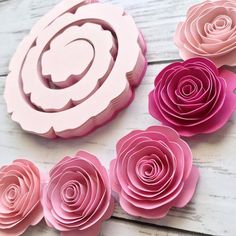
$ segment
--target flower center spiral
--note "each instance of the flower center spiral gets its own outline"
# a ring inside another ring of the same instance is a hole
[[[19,192],[19,186],[15,185],[17,184],[11,184],[13,185],[9,185],[4,192],[4,197],[5,203],[10,204],[8,205],[13,205],[17,198],[18,198]]]
[[[180,100],[187,99],[188,101],[194,99],[202,94],[203,90],[204,91],[202,82],[198,79],[192,76],[187,76],[183,78],[182,78],[176,88],[175,93],[176,95]]]
[[[214,29],[217,30],[221,30],[227,28],[231,28],[232,24],[232,20],[229,16],[225,15],[219,15],[221,16],[217,16],[213,21],[212,24]]]
[[[62,188],[61,194],[62,198],[65,203],[73,203],[80,195],[80,191],[81,193],[79,183],[75,181],[69,181],[67,184],[66,182]]]
[[[232,27],[233,25],[232,20],[229,16],[225,15],[219,15],[213,19],[211,23],[206,23],[204,27],[204,30],[207,38],[210,38],[219,40],[224,41],[222,40],[227,40],[228,38],[232,33]]]
[[[157,161],[156,159],[155,161],[155,157],[151,156],[146,156],[138,161],[137,164],[136,168],[136,172],[137,172],[139,177],[144,181],[150,181],[156,178],[161,170],[161,169]]]

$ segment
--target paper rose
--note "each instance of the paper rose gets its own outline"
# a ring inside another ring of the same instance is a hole
[[[177,27],[174,39],[177,46],[179,48],[180,56],[185,60],[196,56],[210,58],[218,67],[225,65],[236,66],[236,0],[224,0],[212,1],[210,0],[193,6],[188,10],[186,22],[181,22]]]
[[[40,173],[36,166],[31,162],[27,160],[19,159],[7,166],[3,166],[0,170],[0,236],[17,236],[23,234],[26,229],[31,225],[35,225],[41,221],[43,217],[43,210],[40,202],[41,180]]]
[[[123,137],[117,144],[117,157],[111,162],[110,169],[110,177],[113,190],[119,194],[120,202],[123,209],[129,214],[146,218],[161,218],[166,215],[171,207],[183,207],[189,202],[193,195],[199,176],[199,172],[192,164],[192,154],[189,147],[179,136],[173,129],[163,126],[153,126],[144,131],[136,130]]]
[[[107,171],[101,164],[96,157],[86,152],[81,151],[76,154],[76,157],[66,157],[55,166],[49,173],[50,180],[44,188],[43,193],[42,202],[44,210],[44,215],[48,225],[60,231],[62,236],[94,236],[98,235],[100,229],[101,223],[112,215],[114,204],[113,200],[111,197],[111,189]]]
[[[7,77],[4,95],[7,104],[7,108],[13,120],[20,124],[23,130],[48,138],[54,138],[58,137],[67,138],[78,136],[83,136],[112,119],[122,109],[129,105],[134,96],[134,88],[139,85],[145,73],[147,64],[145,57],[146,51],[146,45],[142,35],[131,16],[126,13],[121,7],[111,4],[99,3],[94,0],[64,0],[41,19],[32,29],[28,36],[22,41],[12,59],[9,66],[10,73]]]
[[[178,131],[181,136],[192,136],[201,133],[211,133],[221,128],[227,121],[236,108],[236,95],[234,91],[236,87],[236,76],[233,72],[223,69],[218,70],[214,64],[210,60],[202,58],[194,58],[181,62],[173,63],[163,69],[157,76],[155,80],[155,88],[149,95],[149,111],[152,116],[162,122],[162,123],[171,127]]]

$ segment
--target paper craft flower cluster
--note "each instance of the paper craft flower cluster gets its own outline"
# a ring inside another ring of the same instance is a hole
[[[21,43],[11,61],[9,68],[10,72],[7,78],[4,96],[7,104],[8,112],[12,114],[12,119],[20,124],[24,130],[48,138],[62,137],[66,138],[84,135],[113,118],[118,112],[129,104],[132,100],[134,87],[138,86],[144,75],[147,64],[145,57],[146,45],[142,36],[131,16],[127,15],[121,7],[115,5],[98,3],[93,0],[76,0],[72,1],[64,0],[41,19],[32,29],[30,33]]]
[[[48,177],[42,175],[32,162],[21,159],[15,161],[10,165],[0,168],[0,235],[20,235],[31,225],[35,225],[44,217],[48,226],[59,230],[62,236],[98,236],[102,222],[110,218],[114,209],[114,202],[111,192],[111,188],[119,194],[121,206],[131,215],[149,218],[160,218],[165,216],[171,207],[183,207],[191,200],[199,177],[199,172],[192,164],[192,155],[189,146],[179,137],[178,133],[169,127],[159,126],[153,126],[144,131],[138,130],[132,132],[121,139],[117,144],[117,157],[111,162],[110,171],[110,179],[105,167],[99,162],[98,158],[87,152],[80,151],[73,157],[65,157],[51,169]]]
[[[228,120],[236,108],[236,74],[225,68],[216,68],[223,65],[236,66],[236,2],[233,0],[219,0],[213,1],[209,0],[191,7],[188,12],[186,21],[179,24],[174,38],[175,42],[179,49],[180,56],[187,61],[173,63],[162,70],[157,76],[154,83],[155,87],[153,91],[149,94],[149,111],[152,116],[164,124],[174,128],[181,135],[187,137],[202,133],[211,133],[221,128]]]
[[[199,171],[192,163],[192,154],[188,145],[179,137],[213,132],[221,128],[236,109],[236,74],[220,66],[225,65],[236,65],[236,3],[232,0],[205,1],[192,7],[188,12],[186,21],[178,25],[175,36],[175,41],[180,50],[180,55],[186,61],[173,63],[163,69],[156,77],[154,90],[149,94],[149,110],[151,115],[167,126],[154,126],[144,130],[135,130],[118,140],[116,158],[111,161],[109,174],[96,157],[87,152],[80,151],[73,157],[65,157],[53,167],[48,176],[43,176],[32,162],[20,159],[0,169],[0,235],[20,235],[31,225],[35,225],[44,217],[48,226],[60,231],[62,236],[98,236],[102,222],[110,218],[114,208],[113,190],[118,198],[123,209],[128,213],[135,216],[158,219],[164,217],[172,207],[183,207],[192,199],[199,177]],[[132,18],[119,7],[90,0],[64,0],[38,22],[20,45],[10,64],[10,72],[6,82],[5,97],[9,113],[12,113],[12,119],[19,123],[24,130],[49,138],[82,136],[106,122],[131,102],[135,86],[139,85],[145,73],[147,63],[145,58],[146,46],[143,38]]]

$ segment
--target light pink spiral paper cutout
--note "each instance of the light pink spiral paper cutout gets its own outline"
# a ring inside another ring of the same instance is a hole
[[[61,137],[66,138],[85,135],[95,128],[107,122],[122,109],[130,103],[133,97],[133,88],[139,84],[146,70],[146,61],[145,57],[146,47],[143,37],[134,22],[131,16],[127,15],[122,8],[113,5],[98,3],[94,1],[70,0],[64,0],[39,21],[32,29],[30,33],[21,43],[11,61],[9,66],[10,72],[7,78],[4,96],[7,104],[8,112],[12,114],[12,119],[20,124],[23,130],[49,138]]]

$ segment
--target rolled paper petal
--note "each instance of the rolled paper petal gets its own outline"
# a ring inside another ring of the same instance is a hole
[[[223,127],[236,109],[236,96],[235,92],[236,86],[236,74],[226,69],[222,68],[218,70],[213,62],[207,59],[201,58],[193,58],[182,62],[172,63],[161,71],[157,76],[155,80],[155,88],[149,95],[149,111],[152,116],[164,124],[174,128],[180,135],[189,137],[201,133],[211,133],[216,131]]]
[[[178,25],[176,30],[174,39],[175,43],[179,49],[180,56],[185,60],[194,57],[204,57],[210,59],[219,67],[225,65],[236,66],[236,4],[235,0],[218,0],[214,1],[208,0],[191,7],[187,13],[186,20]]]
[[[1,167],[0,172],[0,236],[17,236],[23,234],[29,226],[38,224],[42,220],[43,216],[43,211],[42,206],[40,202],[40,195],[42,180],[40,173],[37,167],[31,162],[27,160],[21,159],[17,159],[12,164]]]
[[[110,218],[114,209],[114,201],[111,195],[111,188],[109,178],[106,170],[95,156],[83,151],[79,151],[74,157],[65,157],[50,171],[48,183],[44,187],[42,197],[42,203],[44,211],[44,215],[48,226],[52,227],[60,231],[62,236],[66,235],[87,236],[91,235],[95,236],[99,233],[102,222]]]
[[[197,168],[192,165],[192,154],[188,145],[181,139],[176,131],[171,128],[164,126],[153,126],[145,130],[137,130],[133,131],[119,140],[116,147],[117,154],[116,158],[110,164],[110,175],[112,190],[118,194],[121,206],[126,212],[132,215],[146,218],[155,219],[164,217],[172,207],[184,207],[191,199],[194,193],[199,177],[199,172]]]
[[[7,104],[8,112],[12,114],[12,119],[20,124],[24,130],[47,138],[83,136],[97,127],[107,122],[132,101],[135,86],[139,85],[145,73],[147,64],[145,57],[146,45],[142,35],[135,24],[131,16],[127,15],[122,8],[114,5],[98,3],[93,0],[63,0],[34,26],[29,34],[20,44],[10,63],[9,68],[10,72],[7,78],[4,96]]]

